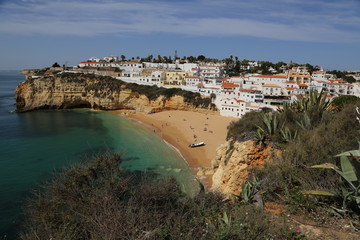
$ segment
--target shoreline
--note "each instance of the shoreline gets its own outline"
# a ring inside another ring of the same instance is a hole
[[[222,144],[226,142],[227,127],[229,123],[238,119],[234,118],[224,117],[217,114],[209,114],[187,111],[173,110],[150,114],[139,112],[127,114],[120,110],[111,111],[111,112],[119,115],[124,116],[145,126],[158,135],[184,159],[191,171],[193,175],[197,178],[209,189],[212,184],[212,175],[211,171],[206,171],[206,174],[199,175],[198,172],[201,169],[207,169],[211,168],[211,162],[216,156],[216,149]],[[196,142],[205,142],[205,146],[194,148],[189,148],[188,145]]]

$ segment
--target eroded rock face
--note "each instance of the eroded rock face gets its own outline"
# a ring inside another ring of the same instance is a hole
[[[56,109],[79,108],[83,107],[96,109],[111,110],[126,109],[149,113],[157,112],[165,110],[187,110],[204,112],[211,111],[206,109],[197,108],[191,104],[185,102],[183,96],[175,96],[168,98],[161,96],[154,100],[151,100],[145,96],[127,89],[118,80],[107,80],[100,77],[91,77],[79,74],[72,76],[64,76],[60,75],[51,76],[44,78],[38,78],[32,79],[31,77],[26,81],[18,85],[16,92],[16,104],[18,113],[38,109]]]
[[[263,148],[254,144],[254,141],[249,140],[244,142],[234,142],[232,148],[230,141],[220,146],[217,150],[217,154],[216,159],[213,160],[212,165],[215,171],[213,178],[212,190],[221,192],[225,194],[239,194],[241,191],[241,184],[248,179],[249,169],[253,167],[261,167],[264,163],[270,159],[275,150],[268,146]]]

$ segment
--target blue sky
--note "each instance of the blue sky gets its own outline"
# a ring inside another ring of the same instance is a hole
[[[57,61],[61,64],[74,65],[93,56],[102,57],[110,55],[133,57],[145,57],[151,54],[155,56],[160,55],[173,56],[176,49],[179,56],[197,56],[201,54],[213,58],[224,58],[232,55],[244,59],[278,62],[279,61],[305,63],[322,66],[327,69],[352,70],[360,70],[360,0],[217,0],[147,0],[126,0],[122,1],[96,0],[0,0],[0,70],[46,67]]]

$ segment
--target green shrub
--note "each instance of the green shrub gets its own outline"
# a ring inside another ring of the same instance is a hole
[[[339,110],[343,109],[344,105],[349,104],[354,104],[359,103],[360,98],[357,97],[352,95],[341,95],[343,96],[336,97],[332,100],[331,105],[333,107],[338,110]]]
[[[83,165],[76,165],[56,174],[53,180],[44,185],[41,189],[35,191],[32,197],[28,200],[25,210],[25,221],[20,235],[21,239],[254,239],[285,238],[269,223],[267,214],[251,205],[242,205],[224,201],[223,196],[213,193],[200,193],[192,198],[183,194],[175,180],[158,180],[152,176],[133,177],[119,168],[121,160],[119,155],[104,154]]]
[[[259,112],[252,111],[247,113],[240,119],[236,121],[231,122],[227,128],[227,140],[231,139],[232,138],[237,140],[241,140],[243,138],[243,134],[246,133],[254,132],[257,130],[257,126],[261,125],[262,123],[261,113]]]

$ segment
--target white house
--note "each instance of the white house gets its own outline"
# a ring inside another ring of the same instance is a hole
[[[202,83],[200,83],[196,86],[198,87],[198,92],[199,92],[205,95],[215,94],[218,95],[221,93],[221,87],[217,86],[209,87],[211,86],[206,86]]]
[[[261,111],[262,107],[261,108],[260,104],[248,102],[235,98],[224,98],[220,100],[220,115],[225,116],[231,117],[240,118],[248,112],[253,111]]]
[[[125,62],[114,62],[110,63],[112,67],[116,67],[123,71],[132,72],[140,72],[144,69],[143,64],[138,62],[132,61],[129,61]]]
[[[237,98],[241,100],[243,100],[247,102],[255,102],[259,103],[263,101],[264,97],[264,96],[262,92],[258,90],[246,89],[239,89],[238,95]]]
[[[245,101],[234,98],[222,98],[220,102],[220,115],[230,117],[235,117],[239,118],[243,116],[245,113],[246,106],[246,102]]]
[[[225,65],[224,64],[206,63],[208,64],[203,64],[196,66],[198,67],[192,68],[193,73],[194,72],[198,74],[197,75],[203,78],[222,78],[224,74]]]
[[[108,57],[104,57],[103,60],[109,62],[118,62],[119,60],[120,59],[116,56],[106,56]]]
[[[287,81],[287,76],[281,75],[259,75],[255,76],[249,76],[249,80],[257,83],[262,85],[267,84],[281,84]]]
[[[221,93],[224,95],[228,95],[226,96],[232,97],[236,96],[236,92],[239,87],[239,85],[233,83],[227,82],[223,82],[221,86]]]
[[[197,86],[200,82],[200,77],[196,76],[186,76],[185,79],[185,85],[188,87],[193,87]]]
[[[101,61],[97,62],[93,61],[95,62],[89,61],[83,61],[85,62],[80,62],[79,65],[80,68],[87,67],[98,67],[96,68],[103,67],[112,67],[111,64],[112,63]]]
[[[282,89],[281,86],[274,84],[266,84],[262,85],[262,93],[266,96],[280,96],[285,95],[282,93]]]
[[[314,71],[311,76],[311,79],[315,81],[322,81],[326,80],[326,72],[324,71]]]
[[[102,60],[100,58],[96,57],[92,57],[87,61],[92,62],[99,62]]]
[[[160,87],[161,86],[161,82],[165,79],[165,73],[162,71],[152,71],[152,72],[145,74],[140,75],[138,78],[138,84],[149,85],[155,85]]]

